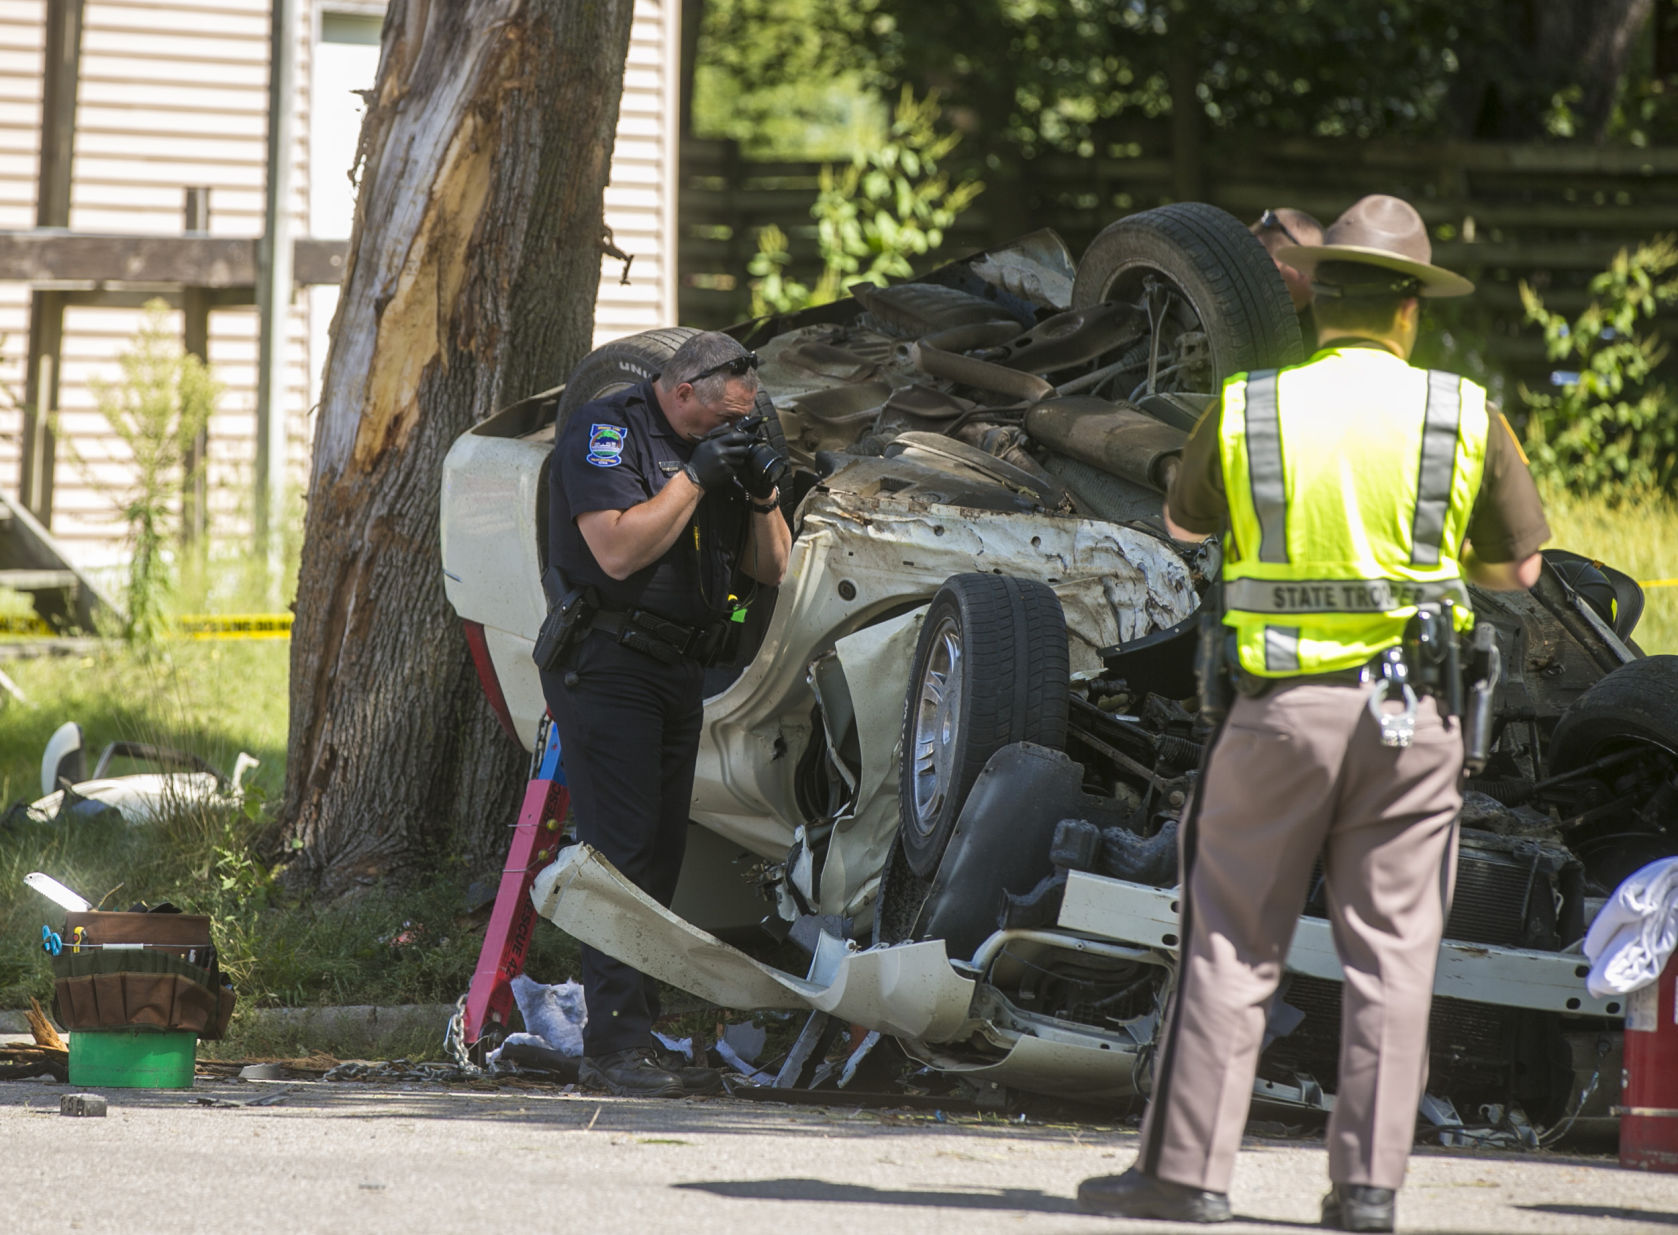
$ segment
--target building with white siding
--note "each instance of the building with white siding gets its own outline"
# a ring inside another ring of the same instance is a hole
[[[71,232],[182,234],[185,189],[208,189],[210,236],[252,238],[263,232],[270,0],[85,0],[68,224]],[[635,255],[630,285],[620,285],[621,262],[603,258],[594,342],[674,322],[679,0],[636,0],[617,140],[606,197],[606,218],[619,247]],[[363,105],[357,91],[373,86],[385,0],[301,0],[291,211],[295,235],[347,239],[354,205],[349,173]],[[76,564],[95,570],[120,564],[126,555],[119,503],[127,487],[127,454],[95,406],[94,383],[118,377],[117,358],[128,346],[142,318],[139,307],[72,303],[65,310],[57,423],[75,451],[59,448],[51,494],[51,529]],[[210,426],[206,467],[211,537],[226,548],[244,547],[250,536],[256,415],[258,316],[254,306],[229,306],[211,312],[207,352],[214,375],[224,388]],[[48,0],[0,0],[0,231],[34,227],[40,155]],[[303,479],[336,287],[299,288],[287,333],[285,354],[288,470],[295,485]],[[0,280],[0,487],[15,496],[20,485],[23,394],[32,286]]]

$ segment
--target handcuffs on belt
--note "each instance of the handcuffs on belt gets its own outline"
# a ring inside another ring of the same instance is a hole
[[[1409,680],[1409,669],[1399,648],[1394,647],[1381,652],[1370,669],[1378,675],[1367,698],[1367,710],[1379,725],[1382,746],[1392,748],[1408,748],[1413,743],[1419,698]],[[1393,685],[1400,690],[1405,706],[1404,713],[1387,714],[1382,707]]]

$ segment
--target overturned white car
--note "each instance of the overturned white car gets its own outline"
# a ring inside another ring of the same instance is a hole
[[[1182,547],[1163,535],[1158,506],[1186,434],[1227,373],[1299,360],[1304,355],[1287,292],[1263,249],[1233,217],[1190,203],[1134,215],[1107,228],[1078,262],[1046,231],[906,283],[731,332],[761,354],[761,397],[796,472],[785,509],[796,537],[784,586],[755,600],[739,660],[711,672],[692,813],[697,832],[674,912],[659,909],[584,847],[572,847],[536,883],[538,909],[575,935],[699,996],[733,1007],[804,1007],[888,1034],[932,1066],[1034,1091],[1093,1099],[1145,1092],[1155,1025],[1176,969],[1176,828],[1209,732],[1195,712],[1192,665],[1198,597],[1218,569],[1216,544]],[[1557,552],[1532,593],[1475,595],[1477,612],[1497,630],[1504,661],[1492,761],[1468,793],[1459,882],[1433,1017],[1431,1087],[1471,1120],[1571,1124],[1605,1115],[1619,1084],[1618,1004],[1588,995],[1575,945],[1599,902],[1628,871],[1678,848],[1678,657],[1644,658],[1628,640],[1642,602],[1634,583],[1610,568]],[[490,700],[527,747],[536,741],[544,704],[530,651],[543,614],[547,471],[556,422],[595,395],[655,373],[685,333],[667,329],[620,341],[591,353],[565,387],[502,411],[459,439],[445,463],[442,522],[447,595],[464,620]],[[1324,1110],[1335,1087],[1339,972],[1318,899],[1300,923],[1257,1084],[1269,1101]],[[700,927],[737,924],[765,910],[814,957],[804,976],[770,970]],[[767,896],[743,914],[719,903],[728,889]]]

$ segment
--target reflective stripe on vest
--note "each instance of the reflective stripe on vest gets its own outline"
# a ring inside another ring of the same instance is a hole
[[[1388,352],[1365,348],[1328,348],[1302,366],[1238,376],[1225,385],[1219,440],[1230,513],[1225,569],[1225,623],[1235,629],[1242,667],[1261,675],[1309,674],[1353,667],[1397,642],[1418,604],[1454,603],[1459,630],[1473,625],[1458,558],[1483,469],[1489,421],[1483,389],[1452,374],[1415,369]]]

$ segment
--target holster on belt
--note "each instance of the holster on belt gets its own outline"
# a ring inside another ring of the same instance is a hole
[[[1497,685],[1501,675],[1501,655],[1494,628],[1487,622],[1481,622],[1475,628],[1461,681],[1467,695],[1466,712],[1463,719],[1463,735],[1465,751],[1464,768],[1470,775],[1482,772],[1489,757],[1492,735],[1493,704]]]
[[[570,586],[556,566],[550,565],[544,574],[543,585],[550,602],[549,610],[539,630],[531,656],[541,671],[557,672],[569,652],[588,630],[599,608],[598,599],[592,588]]]
[[[1208,591],[1203,599],[1199,618],[1196,666],[1199,714],[1209,723],[1218,724],[1226,717],[1235,695],[1233,633],[1223,623],[1223,586],[1221,576]]]

